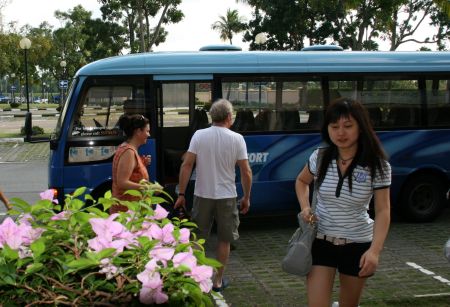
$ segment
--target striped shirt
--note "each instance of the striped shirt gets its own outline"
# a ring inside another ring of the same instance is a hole
[[[383,178],[377,169],[374,180],[372,180],[370,168],[356,165],[352,173],[352,191],[350,192],[347,175],[343,180],[341,190],[337,191],[341,175],[337,164],[337,160],[333,159],[328,167],[326,175],[321,185],[317,194],[317,206],[315,212],[318,218],[318,232],[327,235],[336,237],[349,239],[356,242],[371,242],[373,237],[373,221],[370,217],[367,211],[372,197],[375,190],[389,187],[391,183],[391,169],[390,164],[386,161],[382,162],[384,174]],[[316,149],[312,154],[309,159],[308,167],[310,172],[315,176],[318,150]]]

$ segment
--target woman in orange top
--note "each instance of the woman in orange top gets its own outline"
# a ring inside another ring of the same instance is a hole
[[[137,198],[123,193],[128,190],[138,190],[144,186],[138,182],[144,179],[148,181],[149,179],[147,168],[151,161],[151,156],[138,156],[138,148],[142,145],[146,143],[147,139],[150,135],[150,131],[149,120],[143,116],[138,114],[132,115],[122,115],[119,121],[119,126],[126,136],[126,141],[119,146],[116,152],[113,160],[112,171],[113,180],[112,189],[112,195],[118,199],[131,201]],[[110,213],[124,212],[129,209],[123,205],[115,205],[110,208]]]

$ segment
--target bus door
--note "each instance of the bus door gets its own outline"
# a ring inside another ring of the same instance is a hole
[[[156,143],[159,160],[158,165],[158,177],[169,193],[174,193],[178,183],[179,173],[182,161],[183,155],[188,148],[191,137],[196,130],[208,127],[211,122],[207,110],[209,110],[212,100],[212,75],[188,75],[179,76],[155,75],[154,78],[157,96],[157,131]]]
[[[94,197],[103,196],[104,192],[111,189],[112,177],[112,160],[116,149],[124,140],[123,134],[119,127],[118,122],[121,115],[126,114],[141,114],[151,119],[151,102],[146,94],[145,78],[141,76],[136,77],[131,76],[126,78],[121,77],[92,77],[86,79],[78,96],[71,100],[75,105],[67,116],[69,123],[67,141],[64,152],[64,172],[63,187],[64,193],[69,193],[81,186],[86,186]],[[139,154],[155,156],[155,143],[153,138],[149,138],[146,144],[139,149]],[[152,163],[149,169],[150,179],[155,181],[156,166]]]

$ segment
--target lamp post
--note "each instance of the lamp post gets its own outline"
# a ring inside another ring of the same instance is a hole
[[[15,73],[13,73],[10,75],[11,79],[11,94],[12,102],[15,103],[15,88],[16,90],[15,85]]]
[[[62,69],[62,81],[65,80],[65,71],[67,64],[67,62],[63,59],[62,61],[61,59],[60,65]],[[61,94],[60,101],[60,105],[64,102],[65,90],[64,86],[61,81],[60,87],[61,87]]]
[[[28,48],[29,50],[31,46],[31,42],[26,36],[19,41],[20,48],[24,50],[25,66],[25,73],[26,85],[25,83],[26,91],[27,112],[25,120],[25,141],[30,141],[32,132],[32,118],[29,107],[29,94],[28,75],[28,71],[27,54]]]

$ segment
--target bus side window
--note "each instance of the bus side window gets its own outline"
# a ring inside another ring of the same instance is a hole
[[[137,113],[145,115],[145,105],[144,100],[133,98],[143,94],[143,83],[138,80],[131,80],[126,82],[133,82],[133,85],[124,85],[122,80],[109,79],[100,81],[105,85],[97,85],[89,87],[83,94],[77,107],[79,111],[73,116],[72,129],[71,135],[77,137],[121,136],[117,123],[121,115],[125,113]],[[141,87],[138,85],[142,83]]]
[[[437,127],[450,126],[450,80],[440,80],[437,79],[433,80],[426,80],[427,96],[427,100],[428,116],[427,120],[430,127]]]

